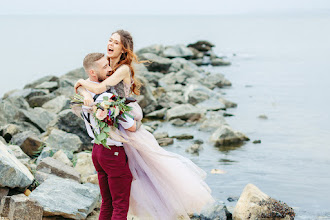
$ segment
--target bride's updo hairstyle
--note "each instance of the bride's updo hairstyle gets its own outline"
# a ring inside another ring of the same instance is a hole
[[[123,51],[124,51],[121,56],[119,62],[114,68],[112,71],[112,73],[116,71],[121,65],[125,64],[129,66],[131,72],[131,76],[133,80],[133,83],[131,87],[131,91],[136,95],[140,95],[141,82],[135,77],[135,73],[134,69],[132,65],[132,62],[140,63],[136,55],[133,51],[134,46],[133,43],[133,39],[131,35],[128,31],[123,30],[119,30],[113,33],[112,34],[112,35],[116,33],[120,35],[120,37],[121,43],[123,47]]]

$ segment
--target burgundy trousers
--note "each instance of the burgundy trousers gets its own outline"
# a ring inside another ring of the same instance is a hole
[[[102,198],[102,201],[100,213],[99,220],[127,220],[127,214],[129,207],[129,202],[132,178],[132,175],[129,168],[127,158],[125,151],[123,147],[111,146],[111,150],[106,148],[102,145],[94,144],[92,154],[92,160],[98,174],[99,185]]]

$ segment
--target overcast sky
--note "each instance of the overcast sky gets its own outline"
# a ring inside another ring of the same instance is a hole
[[[229,14],[258,12],[263,13],[267,12],[308,11],[316,11],[330,12],[330,0],[1,0],[0,5],[0,14],[147,14]]]

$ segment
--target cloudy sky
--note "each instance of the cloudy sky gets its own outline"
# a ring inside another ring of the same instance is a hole
[[[2,0],[0,3],[0,14],[231,14],[257,12],[265,13],[269,12],[312,11],[316,11],[330,12],[330,0],[138,0],[65,0]]]

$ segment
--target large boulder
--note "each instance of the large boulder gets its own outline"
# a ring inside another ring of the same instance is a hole
[[[8,144],[7,149],[10,149],[12,153],[13,153],[15,157],[23,163],[27,163],[31,158],[26,154],[23,151],[20,147],[21,146],[15,145],[9,145]]]
[[[166,119],[169,120],[178,118],[184,120],[189,120],[196,121],[203,117],[204,113],[205,115],[205,110],[198,108],[190,104],[182,104],[184,105],[179,105],[168,110],[167,112]]]
[[[42,141],[40,140],[36,134],[30,131],[24,131],[26,132],[19,133],[13,136],[12,140],[11,140],[14,145],[16,145],[20,146],[24,153],[30,156],[31,157],[33,157],[41,152],[43,147]]]
[[[69,179],[65,179],[51,175],[31,193],[29,197],[36,200],[40,203],[43,208],[44,212],[44,216],[61,216],[65,218],[76,219],[86,219],[89,213],[91,213],[97,205],[100,200],[100,192],[98,186],[90,183],[82,184],[75,181]]]
[[[87,178],[92,175],[96,174],[96,172],[92,159],[92,154],[87,152],[81,152],[77,154],[76,155],[76,160],[77,158],[76,164],[74,168],[81,176],[81,182],[87,182]]]
[[[35,200],[30,198],[23,194],[17,194],[19,195],[14,195],[10,197],[9,196],[3,199],[4,203],[5,204],[1,204],[0,209],[0,215],[2,211],[3,210],[5,216],[2,217],[8,217],[8,219],[12,219],[29,220],[31,219],[36,220],[42,220],[43,214],[43,209],[39,203]]]
[[[58,82],[52,81],[53,82],[47,81],[45,82],[44,82],[40,84],[35,87],[37,89],[47,89],[51,92],[58,88]]]
[[[60,177],[65,178],[71,179],[79,182],[80,180],[80,174],[73,168],[60,161],[50,157],[46,157],[48,158],[44,158],[39,164],[38,163],[37,170],[48,169],[50,169],[50,173]]]
[[[57,97],[56,96],[54,93],[51,93],[46,95],[35,96],[29,99],[28,102],[30,106],[30,107],[34,108],[35,107],[40,107],[45,103]]]
[[[180,57],[187,58],[192,57],[194,55],[192,51],[184,45],[176,45],[174,46],[170,46],[166,47],[166,48],[163,52],[163,56],[170,58]]]
[[[136,53],[138,55],[146,53],[150,53],[155,54],[161,56],[162,56],[164,50],[164,46],[159,44],[153,44],[155,45],[151,45],[138,50]]]
[[[253,219],[263,219],[267,220],[274,219],[278,219],[293,220],[295,216],[294,210],[286,204],[278,201],[272,198],[263,192],[253,184],[248,184],[244,189],[237,203],[233,214],[233,218],[238,220]]]
[[[42,107],[43,108],[50,112],[54,113],[58,113],[63,110],[71,108],[70,107],[70,101],[66,96],[62,95],[61,95],[43,104]]]
[[[210,139],[211,143],[212,141],[216,147],[222,146],[226,146],[230,145],[239,144],[245,141],[248,141],[249,139],[247,136],[240,132],[234,130],[228,125],[224,125],[219,128],[211,135]]]
[[[138,79],[141,81],[142,85],[140,89],[140,93],[141,95],[136,97],[138,102],[138,103],[143,110],[143,114],[147,114],[155,110],[156,110],[157,105],[157,101],[153,95],[151,89],[151,88],[146,78],[142,77],[143,76],[138,76]]]
[[[25,85],[24,89],[33,88],[37,88],[35,87],[45,82],[56,82],[58,81],[58,77],[57,76],[49,75],[36,80],[33,82],[26,85]]]
[[[20,110],[20,115],[21,119],[31,123],[42,132],[46,131],[48,125],[56,116],[56,114],[48,111],[42,108],[38,107],[35,108],[27,110]]]
[[[6,100],[0,100],[0,113],[1,111],[0,117],[0,121],[1,125],[4,125],[13,122],[17,120],[17,116],[19,112],[19,110],[15,105],[10,102]]]
[[[85,125],[84,121],[80,118],[75,115],[71,110],[72,109],[68,109],[60,112],[57,116],[53,121],[48,124],[49,128],[56,128],[60,130],[66,131],[66,132],[78,135],[80,139],[82,142],[82,146],[85,148],[90,149],[92,145],[91,143],[91,139],[88,135]]]
[[[60,150],[61,149],[65,152],[76,152],[80,151],[82,146],[82,142],[79,137],[78,135],[70,133],[54,128],[55,129],[52,129],[48,137],[46,137],[44,141],[46,145],[47,146],[56,151]]]
[[[209,112],[206,116],[204,121],[201,124],[199,128],[199,130],[204,131],[213,131],[221,127],[226,124],[227,124],[224,117],[221,113],[217,112]]]
[[[168,72],[170,65],[171,67],[172,62],[170,59],[162,57],[152,53],[142,53],[144,54],[140,54],[139,57],[142,60],[148,60],[152,63],[145,63],[145,65],[149,71],[166,73]]]
[[[223,74],[219,73],[215,73],[217,74],[209,74],[207,77],[203,78],[203,79],[202,83],[209,88],[212,89],[216,87],[221,88],[226,86],[230,86],[232,85],[230,81],[225,78]]]
[[[1,175],[0,182],[0,187],[19,188],[24,188],[32,184],[32,182],[34,178],[26,166],[23,165],[14,155],[14,153],[10,152],[10,151],[5,144],[0,143],[0,177]]]

